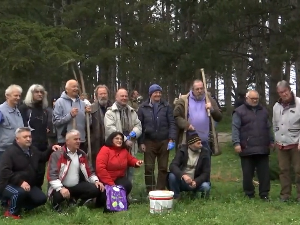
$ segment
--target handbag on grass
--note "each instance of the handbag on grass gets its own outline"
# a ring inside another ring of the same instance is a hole
[[[106,209],[112,212],[127,211],[128,209],[128,204],[127,200],[126,191],[124,187],[120,185],[116,185],[112,186],[108,185],[105,185],[106,195]]]

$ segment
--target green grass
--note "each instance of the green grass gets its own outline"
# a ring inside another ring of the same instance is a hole
[[[253,200],[244,199],[242,190],[240,162],[238,157],[234,153],[230,144],[223,146],[223,155],[212,158],[212,187],[210,199],[206,200],[199,199],[191,200],[188,196],[181,202],[176,203],[172,212],[167,215],[153,215],[149,213],[149,202],[131,205],[129,211],[106,215],[102,213],[102,209],[89,209],[84,207],[68,209],[68,215],[59,215],[51,211],[49,205],[39,208],[28,213],[23,214],[24,218],[22,221],[14,221],[10,219],[0,218],[0,224],[28,224],[32,225],[55,224],[105,224],[110,224],[119,225],[126,224],[131,225],[149,224],[153,225],[192,224],[226,224],[230,225],[235,224],[300,224],[299,207],[295,202],[285,203],[278,202],[278,197],[280,188],[277,182],[272,182],[271,197],[272,201],[269,203],[261,201],[258,197]],[[144,190],[143,169],[137,169],[135,175],[135,184],[134,197],[146,196],[142,190]]]
[[[217,128],[217,132],[224,132],[231,133],[231,116],[227,115],[228,114],[223,113],[223,117],[221,122],[219,124],[218,122]]]

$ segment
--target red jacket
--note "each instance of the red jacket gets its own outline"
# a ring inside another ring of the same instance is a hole
[[[105,184],[111,185],[115,185],[114,181],[118,178],[120,177],[124,177],[126,173],[127,168],[130,167],[135,167],[138,160],[129,153],[127,149],[123,149],[103,146],[100,150],[97,156],[96,161],[96,173],[99,179]]]

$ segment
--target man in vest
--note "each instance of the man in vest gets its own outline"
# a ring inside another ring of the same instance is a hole
[[[267,109],[259,104],[259,95],[257,91],[251,90],[246,95],[246,102],[234,110],[232,118],[232,140],[235,150],[240,156],[243,175],[243,189],[247,197],[254,198],[255,194],[255,188],[252,181],[255,169],[257,172],[259,183],[259,197],[263,200],[269,201],[270,182],[269,167],[269,159],[270,147],[273,147],[272,125],[269,121],[269,117]]]
[[[273,126],[275,137],[276,147],[278,150],[278,159],[280,172],[279,179],[280,177],[281,190],[280,195],[281,201],[285,202],[288,201],[291,195],[291,190],[292,186],[290,170],[291,164],[295,172],[295,179],[297,194],[297,201],[300,202],[300,134],[300,98],[294,95],[288,82],[284,80],[277,83],[277,92],[280,98],[275,104],[273,108]]]

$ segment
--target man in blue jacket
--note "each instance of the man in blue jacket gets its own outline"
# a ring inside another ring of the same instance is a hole
[[[140,150],[144,152],[145,172],[145,178],[146,188],[148,192],[156,189],[163,190],[166,188],[166,181],[168,168],[169,150],[174,149],[177,132],[175,122],[173,115],[173,110],[169,104],[169,103],[161,99],[162,93],[162,88],[156,84],[152,84],[149,89],[149,99],[140,105],[137,113],[142,125],[142,134],[138,141],[140,148]],[[155,182],[155,177],[154,172],[156,157],[158,161],[158,173],[157,182]]]

